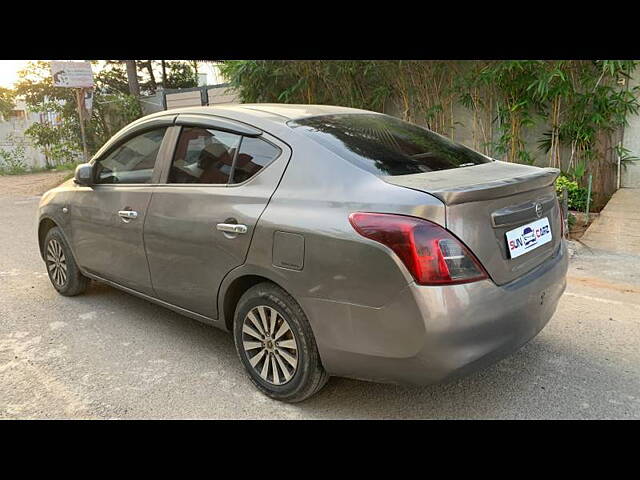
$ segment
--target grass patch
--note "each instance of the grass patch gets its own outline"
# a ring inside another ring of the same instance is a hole
[[[51,172],[70,172],[69,178],[73,177],[75,169],[78,163],[72,162],[59,165],[53,167],[49,166],[43,167],[33,167],[29,168],[19,165],[15,165],[11,167],[8,167],[4,165],[0,165],[0,175],[20,175],[36,173]]]
[[[79,163],[71,162],[55,166],[53,169],[55,171],[75,171],[76,168]]]

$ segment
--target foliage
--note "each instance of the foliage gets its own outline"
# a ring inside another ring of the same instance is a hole
[[[560,175],[556,181],[555,187],[557,195],[561,198],[562,192],[566,188],[568,195],[568,208],[572,210],[585,211],[587,202],[587,189],[579,186],[575,180],[570,180],[566,175]]]
[[[405,120],[424,124],[434,131],[454,137],[456,124],[453,114],[453,106],[456,94],[454,86],[462,67],[461,62],[449,61],[388,61],[379,63],[384,79],[391,87],[391,91],[386,91],[388,103],[393,104],[394,98],[400,109],[401,115]]]
[[[0,87],[0,114],[6,119],[9,115],[14,107],[14,92],[11,90],[6,88]]]
[[[79,162],[82,149],[82,139],[75,95],[75,89],[54,87],[51,75],[49,62],[35,61],[27,64],[18,74],[15,90],[0,89],[0,113],[7,114],[13,107],[14,96],[23,96],[29,110],[41,114],[41,121],[30,126],[25,133],[44,154],[49,168],[59,165],[72,165]],[[126,70],[123,60],[108,60],[105,64],[94,76],[93,106],[91,115],[85,118],[85,132],[89,154],[93,154],[116,132],[142,115],[142,110],[138,99],[130,95]],[[197,86],[197,74],[190,62],[176,61],[166,61],[166,88],[185,88]],[[153,71],[158,68],[159,61],[137,61],[138,75],[142,80],[140,84],[142,93],[153,93],[157,85]]]
[[[19,72],[15,90],[12,94],[23,96],[30,111],[42,114],[42,121],[34,124],[27,129],[26,133],[34,143],[46,156],[48,166],[52,167],[63,164],[73,164],[78,161],[82,146],[81,130],[74,89],[53,87],[49,62],[37,61],[28,63],[24,69]],[[85,132],[89,154],[93,154],[112,136],[119,130],[143,115],[139,100],[130,95],[126,69],[122,60],[110,60],[94,75],[93,107],[90,117],[85,118]],[[166,66],[166,88],[184,88],[197,86],[197,74],[189,62],[175,61],[167,61]],[[157,85],[153,72],[160,62],[148,60],[137,62],[142,93],[153,93]],[[3,108],[4,95],[0,90],[0,108]]]
[[[198,86],[198,77],[197,73],[192,66],[187,63],[178,61],[166,61],[165,64],[168,71],[167,74],[165,89],[190,88]]]
[[[91,118],[86,127],[86,134],[90,153],[94,153],[110,138],[119,130],[133,121],[141,117],[143,114],[140,104],[136,98],[128,94],[116,93],[110,94],[102,93],[97,89],[94,94],[94,104]],[[77,114],[68,119],[68,123],[75,126],[77,132],[79,131],[78,118]]]
[[[136,60],[137,78],[141,95],[147,95],[154,94],[160,84],[166,89],[187,88],[197,87],[198,82],[197,72],[190,61],[165,61],[166,83],[158,75],[161,71],[162,61],[152,60]],[[94,76],[97,84],[100,80],[103,84],[108,84],[118,92],[124,94],[130,94],[126,68],[123,60],[107,60],[103,69]],[[108,93],[116,93],[114,90]]]
[[[123,65],[119,62],[110,61],[98,72],[94,74],[94,83],[103,95],[116,94],[129,95],[129,89],[126,71]]]
[[[28,107],[32,111],[57,117],[56,121],[45,120],[32,125],[25,132],[44,153],[50,166],[77,161],[79,153],[82,149],[79,120],[74,89],[53,87],[48,62],[30,62],[23,71],[18,72],[19,79],[16,85],[16,94],[24,96]],[[117,131],[132,121],[143,115],[138,100],[129,95],[126,74],[120,64],[109,64],[94,77],[95,84],[91,117],[85,120],[85,126],[88,150],[90,154],[94,153]]]
[[[506,160],[528,163],[532,155],[524,146],[521,135],[522,128],[546,124],[549,128],[538,140],[539,148],[548,154],[547,164],[556,168],[577,169],[580,162],[590,162],[608,152],[598,152],[599,135],[609,135],[619,127],[625,125],[627,116],[638,111],[638,89],[626,90],[619,87],[618,81],[629,76],[636,67],[636,62],[628,61],[507,61],[491,62],[469,70],[466,76],[467,83],[491,85],[490,95],[494,97],[499,136],[494,141],[495,153],[504,155]],[[569,154],[569,158],[563,161],[563,150]]]
[[[70,162],[66,163],[63,163],[56,166],[52,169],[55,171],[63,172],[64,171],[70,171],[75,172],[76,167],[78,166],[79,162]]]
[[[24,133],[31,138],[35,146],[41,148],[46,158],[49,165],[53,166],[68,162],[72,159],[78,156],[78,145],[72,140],[74,133],[70,125],[63,123],[62,125],[56,126],[46,123],[36,122],[29,127]]]
[[[562,60],[436,61],[272,61],[238,60],[222,62],[221,72],[240,93],[242,100],[246,102],[323,103],[394,113],[406,120],[424,124],[439,133],[455,138],[459,104],[471,113],[472,147],[501,160],[530,164],[539,162],[536,151],[529,146],[534,133],[539,149],[547,155],[541,163],[566,171],[581,185],[587,172],[593,174],[594,191],[606,194],[615,189],[615,136],[630,115],[639,112],[640,87],[628,88],[626,82],[637,66],[637,62],[622,60]],[[628,156],[619,156],[630,162]]]
[[[24,160],[25,154],[25,146],[20,142],[14,144],[14,148],[10,150],[0,149],[0,174],[19,174],[27,172],[26,165]]]
[[[630,115],[639,112],[639,87],[628,88],[625,83],[638,65],[636,61],[608,60],[388,61],[312,61],[235,60],[222,62],[221,71],[245,102],[266,102],[334,104],[396,114],[406,120],[426,125],[433,130],[454,138],[464,109],[471,113],[472,147],[501,160],[531,164],[544,164],[561,169],[578,188],[583,187],[587,173],[592,174],[594,192],[610,192],[618,158],[625,165],[636,158],[619,146],[615,136]],[[21,73],[15,94],[24,95],[31,111],[58,113],[59,122],[47,122],[29,131],[36,144],[45,151],[53,164],[71,162],[74,152],[81,151],[80,131],[73,90],[52,87],[48,62],[33,62]],[[95,76],[94,109],[86,127],[88,147],[92,154],[121,127],[142,115],[138,100],[130,96],[124,61],[112,60]],[[183,88],[197,85],[196,68],[190,62],[165,61],[166,78],[156,81],[160,61],[138,60],[137,65],[141,92],[150,94],[164,80],[164,88]],[[533,136],[539,151],[530,148]],[[540,162],[541,151],[547,157]]]
[[[392,90],[385,78],[385,69],[379,62],[369,61],[284,61],[247,60],[245,61],[225,61],[221,66],[221,72],[239,92],[241,99],[245,102],[262,102],[334,104],[358,108],[366,108],[376,111],[381,111]]]
[[[16,94],[24,97],[30,111],[48,115],[56,116],[59,121],[54,123],[49,121],[33,123],[24,133],[33,141],[35,146],[43,151],[47,159],[47,164],[54,165],[61,161],[67,161],[66,156],[81,149],[81,143],[79,135],[67,119],[77,117],[75,95],[73,89],[54,87],[48,62],[39,61],[28,63],[26,67],[18,73],[18,80],[16,84]]]
[[[531,155],[525,148],[522,138],[522,129],[534,125],[534,112],[539,106],[539,99],[532,90],[541,66],[545,62],[537,61],[502,61],[500,62],[492,62],[482,67],[477,73],[472,70],[470,75],[477,75],[477,82],[483,85],[492,85],[496,100],[495,105],[498,122],[498,138],[494,142],[493,151],[498,155],[503,155],[509,160],[529,164],[533,163]]]
[[[635,162],[640,161],[640,157],[632,155],[631,151],[621,145],[617,145],[614,149],[620,160],[621,165],[626,169],[628,165]]]

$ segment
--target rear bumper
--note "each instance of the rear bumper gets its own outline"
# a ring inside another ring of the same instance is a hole
[[[382,382],[424,384],[434,383],[460,376],[497,361],[518,349],[538,334],[554,314],[559,300],[565,288],[568,258],[564,241],[555,256],[525,275],[510,283],[499,286],[488,280],[469,284],[443,287],[408,286],[395,301],[379,309],[308,299],[302,302],[310,317],[324,366],[329,374]]]

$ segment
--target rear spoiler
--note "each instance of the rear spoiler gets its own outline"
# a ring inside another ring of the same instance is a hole
[[[546,187],[554,183],[560,172],[557,168],[542,168],[496,161],[489,163],[469,167],[407,175],[382,177],[383,180],[389,183],[429,193],[439,199],[447,205],[451,205],[500,198]]]

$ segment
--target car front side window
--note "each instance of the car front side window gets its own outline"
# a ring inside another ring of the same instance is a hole
[[[158,153],[167,128],[158,128],[144,133],[126,141],[97,163],[96,178],[96,184],[138,184],[151,183]]]

